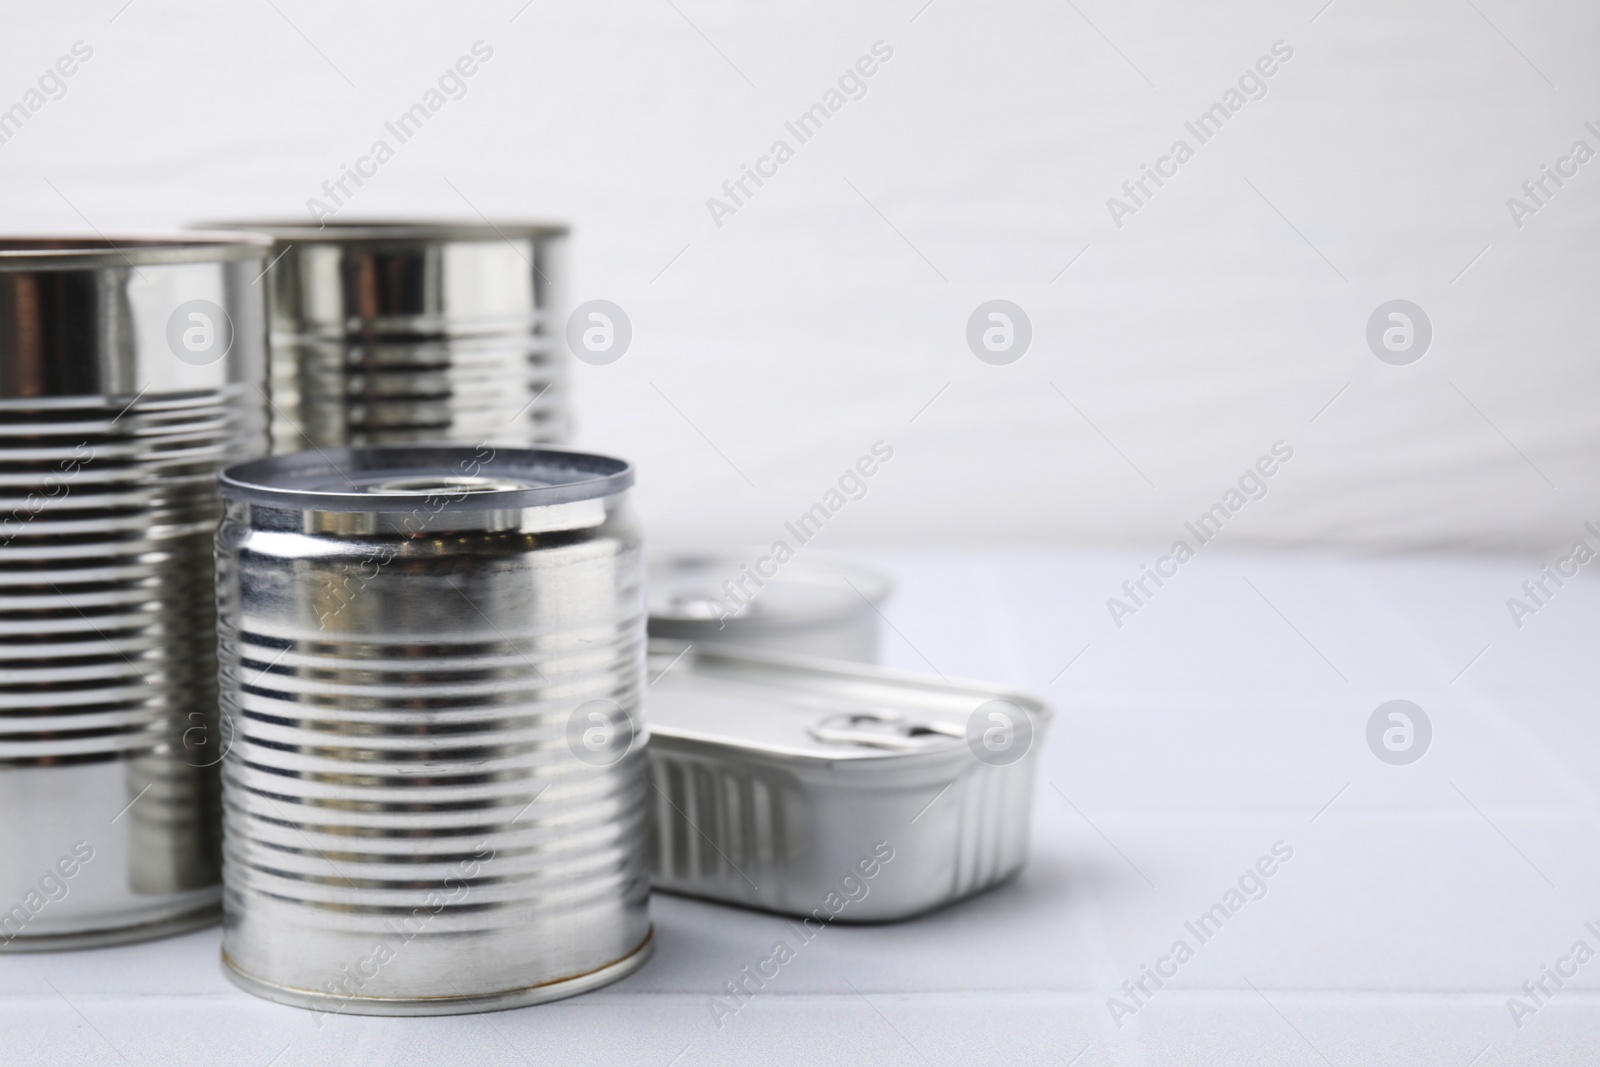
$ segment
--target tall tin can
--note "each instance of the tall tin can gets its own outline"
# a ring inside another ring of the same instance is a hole
[[[640,533],[627,499],[633,470],[620,460],[563,451],[440,445],[310,451],[243,463],[222,476],[227,512],[217,538],[221,704],[235,727],[224,767],[224,964],[234,982],[263,997],[330,1013],[423,1015],[512,1007],[580,993],[623,976],[645,962],[650,946],[644,849],[647,769],[639,710],[645,655]]]
[[[145,939],[215,921],[221,897],[217,762],[226,739],[217,714],[211,540],[221,512],[217,471],[265,450],[265,305],[257,286],[267,246],[260,238],[180,235],[169,238],[0,238],[0,924],[0,951],[73,948]]]
[[[355,221],[310,225],[279,222],[230,222],[226,228],[265,233],[275,240],[270,280],[272,299],[273,452],[284,453],[306,448],[442,441],[473,443],[485,440],[517,446],[563,442],[569,433],[564,332],[558,316],[564,300],[566,227],[554,224]]]

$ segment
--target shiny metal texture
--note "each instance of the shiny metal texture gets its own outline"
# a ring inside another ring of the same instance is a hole
[[[633,470],[622,461],[565,451],[441,445],[310,451],[241,464],[222,476],[228,512],[217,536],[221,705],[233,723],[234,743],[224,763],[224,959],[230,978],[261,997],[331,1013],[422,1015],[507,1008],[571,995],[622,977],[643,963],[651,946],[644,848],[647,770],[639,703],[643,685],[644,627],[640,533],[627,500]]]
[[[264,267],[267,242],[255,237],[188,235],[125,238],[0,238],[0,951],[76,948],[145,939],[215,921],[220,913],[219,759],[225,742],[216,703],[211,541],[222,507],[215,480],[221,467],[266,451],[266,307],[255,279]]]
[[[564,442],[568,434],[567,365],[563,323],[566,227],[548,224],[351,221],[322,224],[259,221],[227,223],[226,228],[266,233],[276,241],[270,278],[273,306],[272,335],[273,451],[280,454],[305,448],[435,441],[524,445]]]
[[[655,888],[827,922],[866,922],[905,919],[1000,884],[1020,870],[1026,860],[1036,762],[1051,712],[1038,698],[979,683],[956,682],[837,661],[772,655],[733,647],[653,641],[650,650],[651,871]]]
[[[815,554],[781,563],[758,552],[702,551],[667,554],[647,560],[649,633],[654,638],[735,645],[786,654],[807,655],[872,663],[879,658],[881,607],[892,591],[892,581],[882,573],[852,561]]]

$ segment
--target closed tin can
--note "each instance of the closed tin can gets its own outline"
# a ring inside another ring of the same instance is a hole
[[[273,452],[282,453],[305,448],[433,441],[522,445],[562,442],[568,435],[566,356],[560,310],[564,299],[565,226],[523,223],[330,221],[318,226],[280,222],[231,222],[226,228],[262,232],[275,239],[274,264],[269,272],[272,297]]]
[[[780,563],[760,552],[706,551],[668,554],[648,560],[649,634],[654,638],[733,645],[787,654],[808,655],[873,663],[879,658],[881,607],[892,591],[891,579],[876,570],[848,560],[818,555]]]
[[[1038,698],[981,683],[957,682],[841,662],[775,655],[731,647],[652,642],[650,654],[651,871],[658,889],[828,922],[866,922],[905,919],[1000,884],[1018,872],[1026,861],[1036,762],[1051,712]]]
[[[221,705],[234,724],[234,742],[224,762],[224,963],[232,981],[265,998],[333,1013],[423,1015],[505,1008],[572,995],[617,979],[643,964],[650,946],[644,850],[647,772],[638,710],[645,659],[640,533],[627,500],[633,471],[621,461],[577,453],[478,446],[391,446],[303,452],[241,464],[222,476],[228,512],[217,536]]]
[[[0,857],[0,950],[74,948],[144,939],[212,922],[220,912],[218,762],[224,741],[216,707],[211,540],[222,509],[215,481],[221,467],[265,451],[266,306],[257,286],[267,246],[260,238],[180,235],[171,238],[0,238]]]

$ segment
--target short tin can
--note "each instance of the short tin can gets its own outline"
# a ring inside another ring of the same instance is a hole
[[[620,460],[565,451],[442,445],[308,451],[239,464],[222,475],[227,512],[217,535],[219,649],[222,707],[235,726],[224,768],[224,968],[236,984],[269,999],[332,1013],[411,1015],[461,1013],[531,1004],[586,991],[626,975],[645,962],[651,943],[644,847],[647,769],[639,707],[645,653],[640,533],[627,499],[633,471]]]
[[[0,238],[0,951],[88,947],[145,939],[214,922],[220,913],[219,759],[225,741],[216,706],[211,540],[222,510],[215,479],[220,468],[265,451],[266,302],[252,282],[263,269],[267,244],[257,237],[180,236]]]
[[[653,638],[726,644],[790,654],[876,662],[879,656],[881,608],[893,589],[889,577],[871,568],[836,557],[816,555],[781,562],[760,552],[709,551],[666,554],[648,560],[649,633]]]
[[[273,452],[317,447],[437,441],[521,445],[562,442],[568,437],[567,362],[562,315],[567,228],[563,225],[520,222],[364,221],[326,220],[322,225],[266,221],[227,223],[225,228],[262,232],[274,239],[273,264],[267,275],[272,295]]]
[[[655,888],[827,922],[866,922],[905,919],[1000,884],[1018,872],[1026,861],[1036,764],[1051,713],[1039,698],[982,683],[958,682],[836,661],[776,655],[731,647],[655,641],[651,644],[649,706],[652,793],[650,861]]]

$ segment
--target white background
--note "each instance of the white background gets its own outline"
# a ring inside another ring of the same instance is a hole
[[[638,462],[642,512],[656,542],[769,541],[879,438],[896,454],[818,539],[825,548],[871,548],[901,583],[884,636],[890,662],[1041,690],[1058,712],[1041,759],[1031,865],[1012,885],[912,924],[839,931],[725,1029],[713,1026],[710,997],[781,934],[781,920],[658,895],[659,955],[635,976],[595,994],[527,1011],[433,1020],[314,1019],[232,990],[217,969],[217,930],[121,949],[0,959],[0,1063],[839,1063],[1318,1064],[1593,1064],[1599,962],[1517,1029],[1506,1000],[1598,922],[1595,583],[1570,583],[1519,630],[1505,605],[1538,570],[1529,558],[1330,561],[1322,555],[1208,551],[1119,630],[1103,604],[1279,439],[1296,455],[1221,536],[1225,548],[1516,549],[1550,558],[1597,520],[1595,306],[1600,159],[1518,230],[1505,201],[1600,119],[1600,5],[1502,0],[1200,4],[1152,0],[765,5],[656,0],[624,7],[545,0],[487,5],[106,2],[9,13],[0,40],[0,108],[80,38],[95,56],[0,152],[0,229],[118,231],[231,215],[293,215],[480,38],[495,56],[355,198],[350,214],[565,217],[575,225],[572,298],[615,300],[633,318],[634,347],[613,366],[575,366],[579,442]],[[1131,1023],[1118,1030],[1106,1001],[1279,837],[1296,847],[1294,864]],[[704,203],[880,39],[895,58],[735,216],[716,228]],[[1279,39],[1294,58],[1121,230],[1104,204]],[[1394,697],[1418,701],[1433,721],[1432,749],[1408,768],[1378,762],[1364,739],[1372,709]],[[1364,341],[1368,315],[1392,298],[1415,300],[1433,319],[1433,347],[1410,367],[1380,363]],[[967,316],[996,296],[1026,308],[1036,337],[1019,363],[993,368],[966,349]]]
[[[1600,123],[1600,6],[1579,3],[1431,0],[1404,3],[970,2],[756,5],[711,2],[422,4],[106,2],[8,12],[0,46],[0,106],[8,106],[80,38],[95,55],[0,151],[0,229],[134,230],[218,216],[294,215],[480,39],[494,56],[360,191],[342,214],[557,217],[574,223],[571,299],[613,299],[634,321],[633,348],[613,366],[575,368],[579,443],[636,460],[646,524],[657,542],[770,541],[879,438],[896,456],[823,535],[826,546],[1167,544],[1278,439],[1297,450],[1268,495],[1232,521],[1224,542],[1553,550],[1596,515],[1595,223],[1600,211],[1600,160],[1590,164],[1519,230],[1505,204],[1523,183]],[[1105,205],[1279,39],[1295,50],[1268,86],[1119,230]],[[880,39],[894,58],[721,229],[705,204]],[[964,325],[978,303],[998,296],[1027,310],[1035,340],[1019,363],[989,367],[966,349]],[[1431,350],[1411,367],[1379,363],[1363,339],[1368,315],[1394,297],[1421,304],[1435,327]]]

